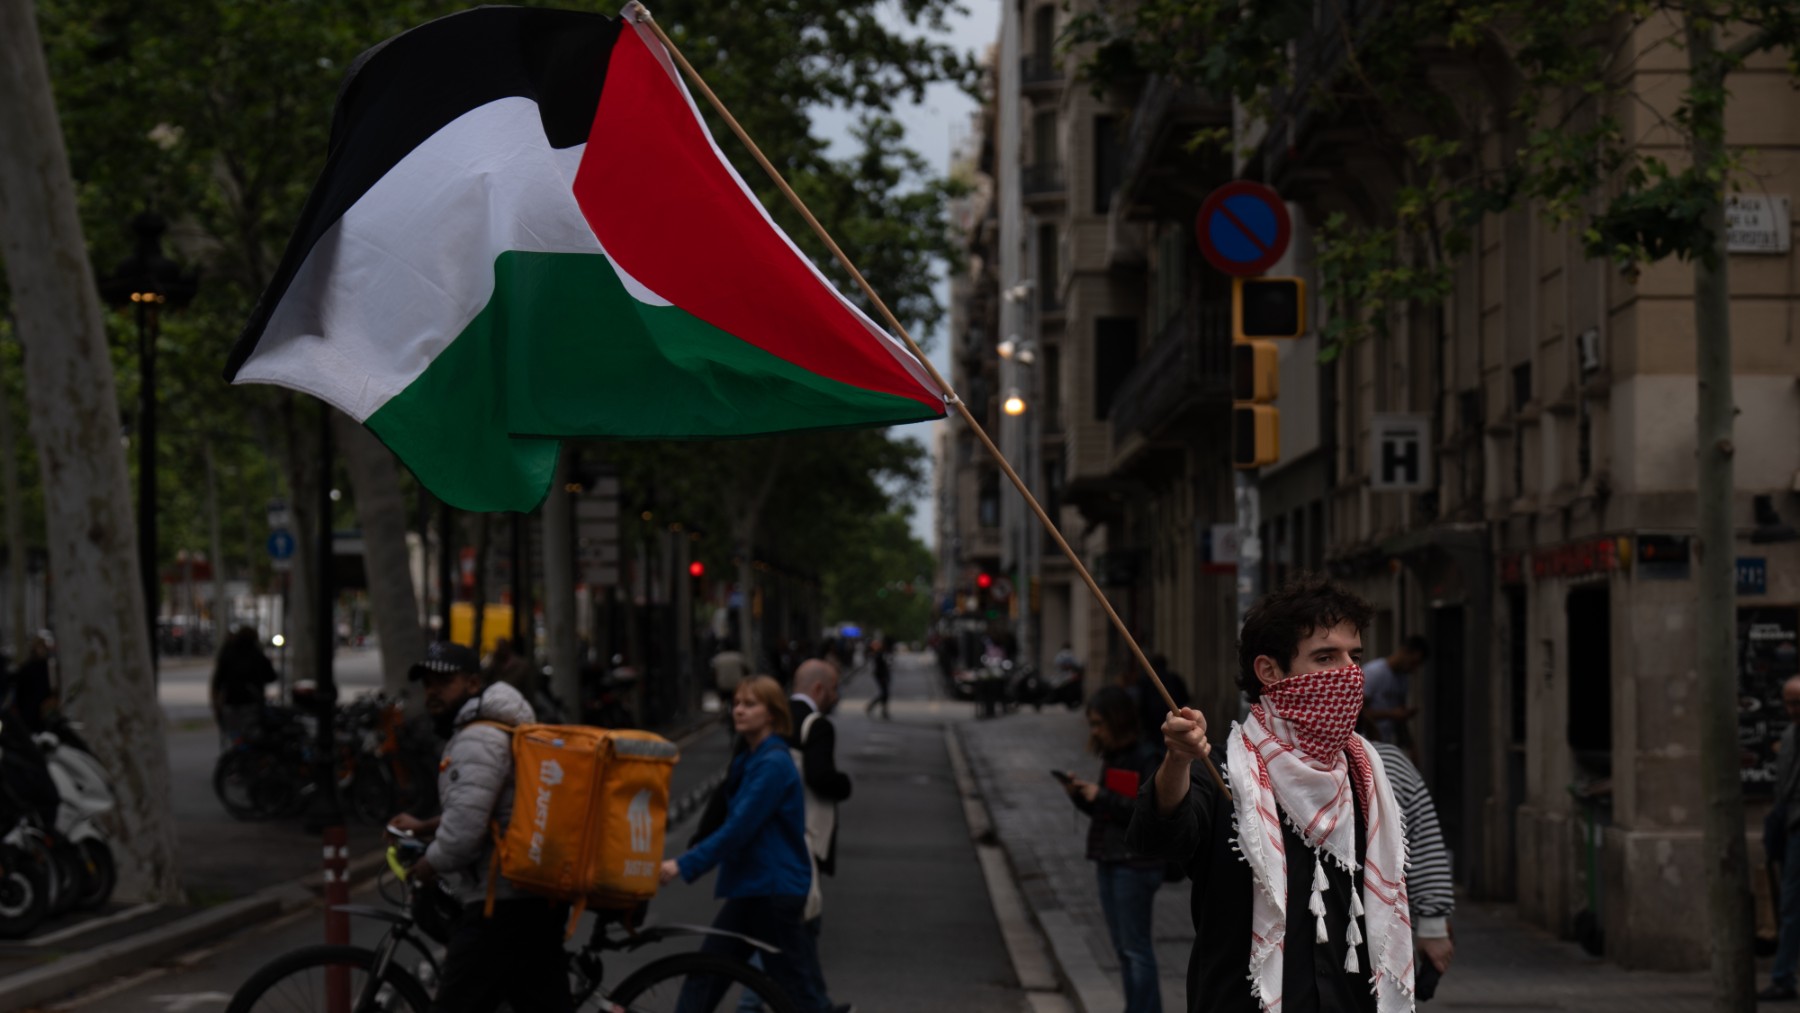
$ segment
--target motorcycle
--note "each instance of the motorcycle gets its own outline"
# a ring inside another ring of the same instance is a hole
[[[56,835],[78,854],[82,873],[73,902],[75,907],[91,911],[103,907],[111,898],[117,883],[117,868],[109,841],[99,818],[114,808],[116,800],[108,784],[107,772],[85,746],[75,729],[65,720],[59,720],[33,738],[42,753],[59,798],[55,821]]]

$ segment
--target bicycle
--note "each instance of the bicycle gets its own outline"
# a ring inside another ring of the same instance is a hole
[[[427,1013],[442,969],[431,943],[443,944],[459,905],[439,887],[415,889],[406,881],[410,866],[424,851],[424,843],[405,838],[388,849],[388,867],[403,892],[401,900],[383,894],[398,910],[362,904],[337,905],[331,910],[387,923],[388,930],[374,947],[329,944],[304,947],[276,958],[249,977],[233,997],[225,1013],[316,1013],[331,1008],[326,999],[333,974],[342,974],[353,1002],[349,1013]],[[610,989],[605,985],[603,953],[629,953],[684,936],[731,936],[767,954],[780,952],[774,947],[755,939],[707,927],[675,925],[633,927],[623,911],[610,918],[602,911],[582,949],[568,955],[572,999],[577,1013],[645,1013],[675,1009],[683,984],[693,977],[721,977],[760,996],[770,1013],[797,1013],[797,1008],[773,980],[740,959],[699,952],[676,953],[653,960]],[[717,1009],[734,1009],[739,991],[731,987]],[[406,949],[415,955],[412,971],[404,964]]]

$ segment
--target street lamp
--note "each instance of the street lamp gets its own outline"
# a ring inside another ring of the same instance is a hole
[[[1002,404],[1003,411],[1009,416],[1017,417],[1023,414],[1027,408],[1026,402],[1019,390],[1015,388],[1009,391]]]
[[[157,625],[159,590],[157,567],[156,484],[156,350],[160,313],[165,309],[181,309],[190,303],[197,291],[197,274],[184,271],[161,253],[161,240],[167,224],[157,215],[145,211],[130,223],[137,237],[134,252],[120,264],[112,275],[100,282],[101,295],[110,306],[134,309],[138,328],[140,373],[138,529],[141,579],[143,584],[153,675],[156,671],[158,648]]]

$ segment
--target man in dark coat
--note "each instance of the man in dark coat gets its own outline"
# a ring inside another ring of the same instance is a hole
[[[1204,715],[1188,707],[1167,716],[1161,729],[1168,751],[1150,783],[1141,788],[1127,835],[1130,850],[1183,864],[1192,880],[1191,913],[1196,935],[1187,974],[1188,1010],[1227,1013],[1399,1013],[1413,1009],[1414,950],[1405,880],[1406,847],[1398,804],[1379,754],[1353,731],[1361,703],[1361,632],[1373,612],[1367,602],[1328,581],[1305,577],[1264,598],[1247,613],[1239,644],[1239,684],[1254,705],[1248,718],[1228,734],[1227,797],[1202,762],[1213,753]]]
[[[254,728],[266,702],[266,687],[277,680],[276,670],[262,649],[259,634],[252,627],[239,627],[221,646],[211,685],[211,702],[222,736],[228,740],[249,732]]]

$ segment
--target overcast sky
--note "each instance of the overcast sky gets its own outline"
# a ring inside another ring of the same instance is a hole
[[[934,86],[923,103],[898,110],[896,115],[905,126],[910,146],[921,153],[935,172],[948,174],[954,146],[969,133],[970,118],[977,104],[951,85]],[[1000,0],[964,0],[965,12],[952,17],[947,41],[958,49],[979,55],[998,39]],[[813,116],[822,136],[832,140],[836,154],[846,157],[854,152],[849,133],[854,119],[839,110],[823,110]],[[931,545],[934,503],[927,484],[927,493],[915,502],[912,525],[915,534]],[[940,371],[949,376],[947,314],[930,336],[930,357]],[[941,422],[897,427],[890,432],[898,438],[910,438],[923,444],[929,453]],[[939,301],[948,307],[948,283],[941,276],[938,285]],[[900,24],[897,14],[891,21]]]

